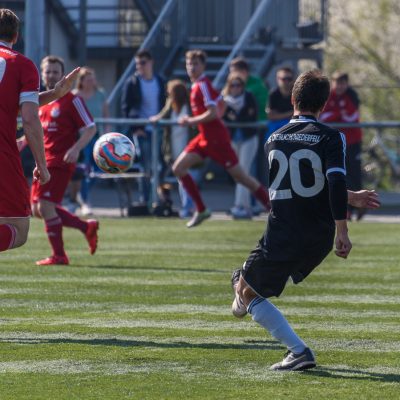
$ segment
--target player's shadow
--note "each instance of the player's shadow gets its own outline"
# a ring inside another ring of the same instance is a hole
[[[390,373],[386,373],[372,372],[367,370],[347,368],[343,367],[339,368],[333,368],[325,367],[321,366],[311,370],[307,370],[303,372],[304,374],[335,379],[340,379],[357,380],[361,381],[365,380],[377,382],[394,383],[400,383],[400,374]]]
[[[55,338],[22,338],[12,337],[14,338],[0,339],[0,343],[35,344],[77,344],[97,346],[139,347],[164,348],[175,348],[198,349],[225,350],[230,350],[234,349],[241,350],[282,350],[282,346],[278,343],[274,341],[246,341],[242,343],[231,344],[227,343],[189,343],[184,341],[170,342],[161,342],[141,340],[134,340],[111,338],[103,339]]]
[[[168,267],[146,266],[122,266],[106,264],[98,264],[94,265],[81,265],[81,267],[105,269],[124,269],[133,270],[156,271],[169,271],[180,272],[178,271],[185,272],[203,272],[210,273],[227,274],[227,270],[212,268],[196,268],[174,267]],[[75,267],[78,265],[74,265],[74,269]]]

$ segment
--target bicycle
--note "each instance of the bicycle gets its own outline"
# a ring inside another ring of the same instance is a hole
[[[374,132],[371,140],[362,152],[362,173],[363,185],[369,189],[386,189],[398,186],[400,182],[400,138],[398,135],[390,134],[383,135],[382,130],[378,128]]]

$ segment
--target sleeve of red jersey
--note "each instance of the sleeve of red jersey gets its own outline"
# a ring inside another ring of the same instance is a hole
[[[72,109],[72,116],[74,120],[79,129],[84,128],[90,127],[95,125],[93,118],[87,108],[86,105],[82,99],[81,97],[75,96],[72,101],[73,106]]]
[[[220,100],[220,96],[212,86],[206,81],[200,81],[198,85],[203,98],[203,100],[205,107],[216,106],[218,101]]]
[[[39,91],[40,83],[39,74],[38,70],[32,61],[27,58],[21,58],[21,68],[20,72],[21,86],[19,101],[20,106],[24,102],[31,102],[39,104]]]

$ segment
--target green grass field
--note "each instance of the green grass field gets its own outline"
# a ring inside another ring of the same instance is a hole
[[[130,219],[103,219],[101,223],[100,247],[95,257],[89,255],[82,235],[77,231],[65,230],[65,242],[71,262],[69,267],[35,267],[34,261],[51,253],[40,221],[33,221],[29,242],[23,248],[0,254],[0,399],[174,399],[398,399],[400,386],[400,232],[396,224],[351,224],[351,232],[354,248],[349,260],[342,260],[332,255],[301,286],[288,285],[282,297],[273,301],[284,313],[297,331],[316,352],[319,367],[308,372],[280,373],[268,371],[269,366],[282,358],[285,350],[249,318],[237,321],[230,313],[232,295],[230,285],[231,271],[242,264],[263,231],[264,223],[258,222],[211,221],[188,231],[180,220]]]

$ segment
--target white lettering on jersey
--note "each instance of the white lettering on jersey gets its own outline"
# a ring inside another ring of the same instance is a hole
[[[279,166],[277,174],[274,180],[270,185],[269,190],[269,195],[271,200],[275,200],[292,199],[292,190],[298,195],[302,197],[313,197],[323,190],[325,182],[324,176],[322,172],[322,163],[320,157],[314,151],[306,149],[301,149],[294,152],[288,160],[286,156],[282,151],[274,149],[269,154],[268,159],[270,169],[274,160],[278,161]],[[314,185],[310,187],[305,187],[302,183],[300,173],[300,160],[305,159],[311,162],[313,173],[314,171]],[[288,170],[289,168],[291,188],[287,189],[279,189],[281,183]]]
[[[2,81],[6,68],[6,60],[4,58],[0,57],[0,82]]]

